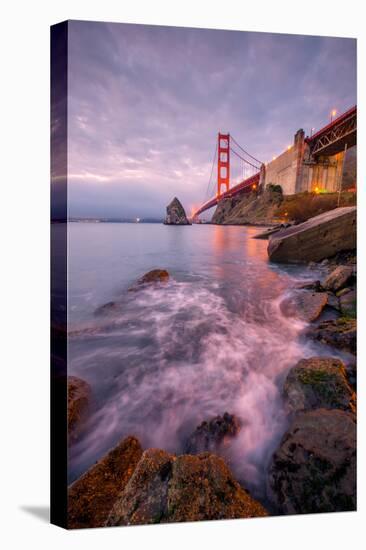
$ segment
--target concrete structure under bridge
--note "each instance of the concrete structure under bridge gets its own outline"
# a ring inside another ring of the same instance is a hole
[[[357,124],[357,108],[353,107],[310,137],[306,137],[302,129],[295,134],[293,145],[272,161],[265,165],[265,185],[272,184],[281,185],[284,194],[288,195],[305,191],[326,192],[334,192],[344,188],[356,188],[356,146]]]

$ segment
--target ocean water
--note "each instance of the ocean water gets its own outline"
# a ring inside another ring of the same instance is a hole
[[[91,414],[82,437],[69,451],[69,481],[73,481],[124,437],[131,434],[136,435],[144,447],[159,447],[175,453],[182,452],[187,437],[201,422],[226,411],[239,417],[242,424],[241,432],[226,449],[227,459],[235,475],[257,496],[263,496],[266,470],[269,460],[285,429],[288,421],[281,395],[281,387],[286,373],[300,358],[327,352],[300,337],[306,323],[282,315],[280,302],[301,281],[318,278],[319,274],[302,267],[273,265],[267,259],[267,241],[252,238],[260,229],[252,227],[202,225],[171,227],[158,224],[70,223],[68,236],[69,250],[68,288],[69,314],[69,338],[68,357],[69,373],[83,378],[91,385],[93,396]],[[166,268],[172,276],[167,284],[131,292],[127,291],[141,275],[154,268]],[[95,311],[100,305],[115,300],[119,305],[111,315],[96,316]]]

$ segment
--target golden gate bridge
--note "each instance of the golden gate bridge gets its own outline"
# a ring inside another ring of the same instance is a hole
[[[203,204],[192,213],[193,220],[207,210],[215,206],[223,199],[234,197],[239,194],[250,192],[258,192],[264,187],[266,176],[266,165],[245,150],[232,135],[218,132],[210,176]],[[323,159],[343,151],[345,155],[347,148],[356,146],[357,136],[357,105],[337,117],[314,134],[305,138],[304,145],[301,149],[298,164],[314,165],[321,163]],[[237,182],[234,186],[230,187],[230,182]],[[214,179],[215,169],[218,176]]]
[[[261,172],[263,170],[264,164],[249,153],[228,133],[218,133],[211,169],[211,173],[207,187],[205,201],[193,214],[193,218],[197,218],[200,214],[218,204],[221,200],[232,197],[240,193],[249,192],[255,190],[259,187]],[[215,167],[217,171],[217,175],[216,182],[214,177]],[[232,187],[230,187],[230,182],[238,182]],[[213,198],[209,199],[207,198],[214,194]]]

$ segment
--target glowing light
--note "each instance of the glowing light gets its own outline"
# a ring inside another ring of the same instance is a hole
[[[291,149],[291,145],[288,145],[287,148],[287,150],[290,150]]]
[[[253,191],[254,190],[257,188],[256,184],[253,184],[252,187]]]
[[[276,156],[273,156],[272,159],[273,161],[276,160]]]
[[[337,112],[336,109],[333,109],[331,115],[332,113],[332,117],[336,116]]]
[[[319,194],[319,188],[316,186],[314,190],[316,194]]]
[[[136,219],[136,223],[139,223],[140,222],[140,218],[138,216]]]

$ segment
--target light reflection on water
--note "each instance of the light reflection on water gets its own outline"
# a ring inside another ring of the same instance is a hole
[[[132,434],[138,436],[144,447],[160,447],[172,452],[181,452],[186,438],[201,421],[226,411],[238,415],[244,424],[241,432],[228,451],[228,458],[236,476],[260,496],[263,492],[264,472],[270,456],[287,424],[280,393],[281,382],[288,369],[302,357],[314,354],[315,349],[298,338],[304,324],[282,316],[279,306],[284,292],[305,277],[315,278],[314,272],[305,273],[300,267],[277,267],[267,261],[267,241],[252,239],[257,228],[201,225],[189,227],[169,227],[158,224],[73,224],[69,228],[69,331],[78,331],[69,339],[69,373],[82,377],[90,383],[94,395],[93,411],[83,438],[71,448],[69,459],[69,480],[75,479],[123,437]],[[161,288],[148,288],[134,293],[126,290],[145,272],[158,267],[168,269],[172,280]],[[118,301],[118,308],[112,316],[96,317],[93,312],[99,305],[112,300]]]

